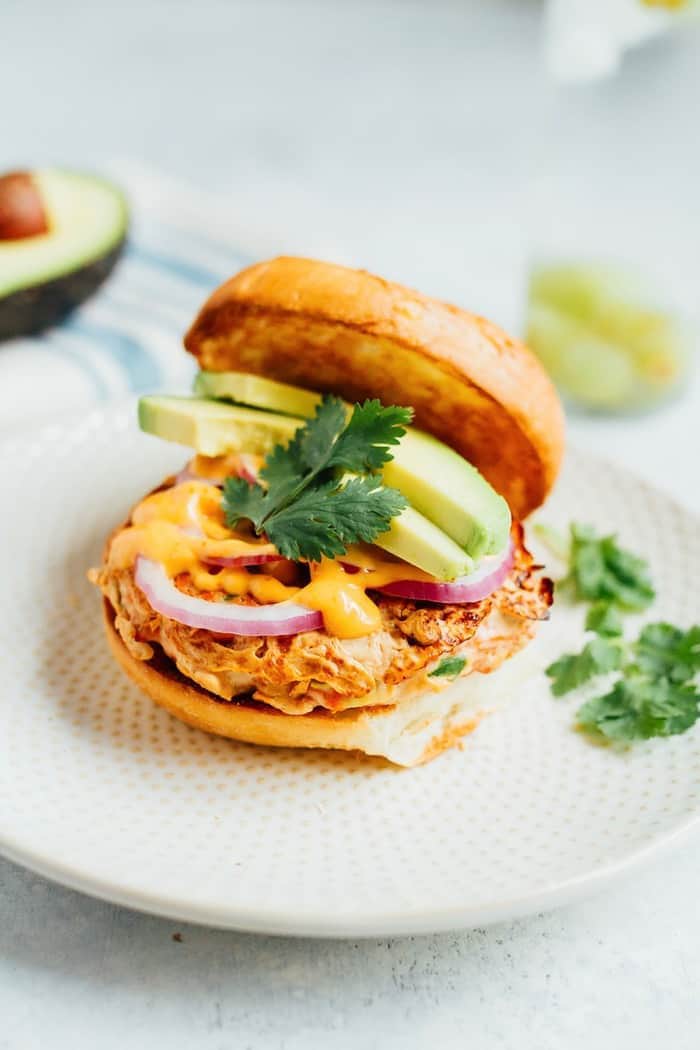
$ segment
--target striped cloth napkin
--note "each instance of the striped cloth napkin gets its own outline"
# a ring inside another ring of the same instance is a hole
[[[0,343],[0,435],[11,433],[26,425],[67,416],[127,394],[148,391],[187,392],[190,388],[196,365],[181,347],[183,334],[208,293],[238,269],[277,249],[270,239],[243,229],[230,214],[232,208],[211,196],[187,188],[136,165],[121,162],[110,167],[109,173],[126,191],[131,203],[132,222],[128,245],[114,272],[98,292],[59,326],[33,337]]]

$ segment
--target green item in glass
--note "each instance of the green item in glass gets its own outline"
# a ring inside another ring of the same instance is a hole
[[[570,401],[588,409],[608,412],[649,407],[680,388],[687,373],[689,358],[689,336],[683,323],[669,312],[654,305],[654,295],[635,274],[621,267],[573,263],[560,263],[535,267],[530,276],[526,341],[540,358],[560,390]]]

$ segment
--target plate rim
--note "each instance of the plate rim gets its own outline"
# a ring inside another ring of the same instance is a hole
[[[490,904],[437,910],[406,909],[394,912],[364,912],[360,918],[334,921],[319,913],[305,912],[297,920],[292,912],[258,907],[225,909],[195,904],[183,899],[131,889],[105,879],[85,875],[73,866],[43,857],[40,851],[15,846],[6,836],[0,835],[0,855],[38,875],[69,889],[108,903],[167,920],[251,934],[322,939],[374,938],[433,934],[474,929],[556,909],[597,894],[635,871],[672,852],[696,836],[700,837],[700,810],[663,835],[625,855],[590,872],[573,876],[552,886]]]

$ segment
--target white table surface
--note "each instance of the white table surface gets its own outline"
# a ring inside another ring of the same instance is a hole
[[[524,267],[531,250],[613,251],[617,243],[658,273],[689,310],[696,309],[700,256],[697,186],[700,175],[700,39],[659,40],[628,60],[620,80],[584,89],[561,89],[546,81],[538,55],[539,5],[529,0],[440,2],[206,2],[5,0],[0,15],[0,167],[49,161],[99,168],[118,155],[138,158],[191,182],[225,192],[245,227],[259,230],[261,250],[292,250],[363,264],[518,326],[521,313]],[[255,937],[179,925],[90,900],[0,860],[0,1048],[122,1047],[181,1048],[460,1047],[576,1050],[586,1048],[696,1048],[700,1040],[699,841],[597,898],[549,915],[455,935],[383,941],[321,943]],[[683,399],[652,416],[611,421],[571,420],[573,439],[622,462],[699,510],[700,391],[696,382]]]

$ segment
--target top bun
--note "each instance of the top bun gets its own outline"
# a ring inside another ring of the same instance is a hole
[[[281,257],[245,269],[219,287],[207,300],[185,337],[185,346],[204,370],[248,372],[322,392],[331,392],[353,402],[377,396],[383,403],[413,406],[416,425],[440,439],[473,463],[508,502],[516,518],[523,518],[543,502],[557,474],[563,450],[563,414],[557,394],[538,360],[526,347],[483,318],[362,271],[303,258]]]

